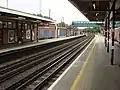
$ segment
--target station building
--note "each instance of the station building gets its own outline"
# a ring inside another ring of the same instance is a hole
[[[45,24],[43,25],[49,24],[55,22],[54,20],[48,19],[41,17],[28,13],[23,12],[15,10],[2,7],[0,7],[0,46],[2,46],[12,44],[16,44],[28,42],[33,41],[37,41],[39,39],[38,34],[39,36],[38,30],[42,28],[40,27],[42,27],[46,28],[43,26],[41,26],[40,22],[41,23]],[[53,35],[55,34],[52,31]],[[46,32],[45,35],[47,36]]]
[[[58,27],[58,36],[60,37],[64,37],[73,36],[81,34],[81,32],[80,34],[81,30],[77,28],[68,26],[69,27]]]
[[[14,44],[21,44],[29,42],[37,41],[42,39],[49,38],[65,37],[77,35],[77,33],[79,33],[78,29],[77,28],[66,26],[68,27],[58,27],[55,20],[50,19],[46,18],[45,18],[28,13],[11,9],[6,8],[4,7],[0,7],[0,47],[7,45]]]
[[[56,38],[57,37],[56,33],[57,35],[57,30],[55,24],[50,23],[52,24],[47,25],[49,24],[43,26],[39,26],[38,29],[38,37],[39,41],[40,39],[49,38]]]

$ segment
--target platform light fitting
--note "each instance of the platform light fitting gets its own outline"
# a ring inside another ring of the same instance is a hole
[[[93,3],[93,8],[96,9],[95,3]]]
[[[96,16],[100,15],[98,14],[100,13],[96,13]]]
[[[93,8],[96,9],[95,0],[93,3]]]

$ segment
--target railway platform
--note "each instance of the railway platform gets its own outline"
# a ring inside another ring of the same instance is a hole
[[[120,54],[119,56],[120,50],[120,45],[116,43],[115,44],[115,52],[114,65],[111,65],[110,62],[111,52],[108,53],[106,50],[107,49],[104,45],[104,37],[100,35],[96,35],[95,39],[89,44],[86,48],[76,59],[63,73],[51,86],[48,90],[120,90],[120,66],[119,68],[120,62]],[[111,49],[111,46],[110,47]]]
[[[37,42],[31,42],[23,44],[20,45],[20,44],[16,46],[13,45],[9,47],[8,45],[8,47],[4,47],[0,49],[0,53],[2,53],[15,50],[26,48],[35,46],[45,44],[54,42],[63,40],[67,40],[68,39],[78,37],[83,35],[79,35],[77,36],[64,37],[56,38],[48,39],[40,40]]]

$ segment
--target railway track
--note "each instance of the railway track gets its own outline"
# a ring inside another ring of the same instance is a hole
[[[70,42],[54,48],[50,49],[47,50],[36,54],[36,55],[31,56],[28,58],[24,59],[20,61],[9,65],[1,68],[0,71],[0,82],[1,82],[12,77],[25,71],[35,66],[36,65],[37,65],[42,62],[46,59],[47,59],[55,55],[56,55],[61,52],[69,48],[74,44],[75,44],[76,41],[78,41],[78,38],[77,40]],[[83,40],[85,38],[84,36]],[[54,52],[55,51],[57,52]]]
[[[25,59],[18,62],[13,63],[7,66],[2,67],[0,70],[0,86],[1,90],[3,89],[10,90],[24,90],[22,89],[29,90],[40,90],[45,86],[46,86],[47,81],[48,81],[58,72],[66,65],[72,61],[72,60],[75,56],[81,50],[92,40],[93,36],[86,36],[88,37],[83,37],[79,39],[79,38],[77,39],[62,45],[47,50],[36,54],[30,57]]]
[[[19,49],[6,52],[0,53],[0,64],[9,62],[13,61],[12,62],[17,59],[20,60],[21,57],[22,59],[28,57],[26,56],[30,56],[34,54],[38,53],[42,51],[45,51],[46,50],[60,45],[71,41],[81,37],[84,37],[85,35],[81,36],[79,36],[74,38],[62,40],[62,41],[51,42],[49,43],[38,45],[30,47]],[[1,64],[0,66],[1,68]]]

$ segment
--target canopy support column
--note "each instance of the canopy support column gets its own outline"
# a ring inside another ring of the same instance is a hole
[[[37,24],[37,43],[38,41],[38,22]]]
[[[32,36],[33,38],[32,34],[33,26],[30,22],[30,40],[32,43]]]
[[[111,57],[111,65],[115,64],[114,63],[113,60],[114,62],[114,35],[115,23],[115,2],[113,2],[113,12],[112,25],[112,29],[113,27],[112,32],[112,44]]]
[[[109,52],[109,40],[110,36],[110,32],[109,28],[110,30],[109,24],[110,26],[110,21],[108,16],[108,23],[107,27],[108,31],[108,36],[107,34],[108,38],[107,47],[107,52]]]
[[[19,32],[18,25],[18,21],[16,21],[16,25],[17,37],[17,44],[19,44]]]
[[[108,12],[109,10],[108,19],[108,26],[107,24],[108,36],[107,34],[108,38],[107,49],[107,52],[109,52],[109,44],[110,32],[110,5],[108,5]]]
[[[107,47],[107,18],[105,21],[105,47]]]
[[[23,26],[23,22],[21,22],[21,31],[20,29],[21,35],[21,44],[23,44],[23,32],[24,34],[23,29],[24,29]]]

